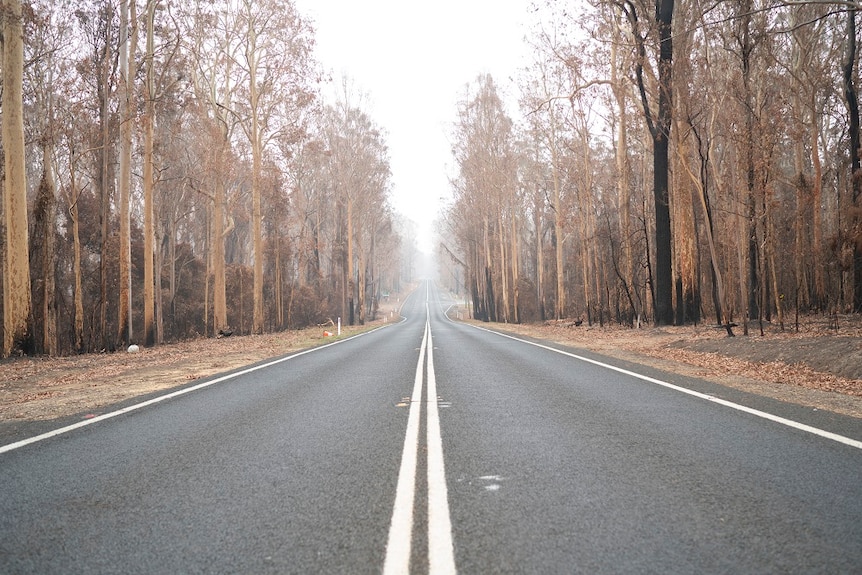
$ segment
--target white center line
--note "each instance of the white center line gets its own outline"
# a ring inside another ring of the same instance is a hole
[[[426,323],[417,367],[396,491],[395,503],[389,532],[383,571],[384,575],[392,575],[409,573],[413,529],[413,510],[415,502],[416,472],[423,385],[427,356],[427,420],[426,424],[428,509],[428,565],[430,575],[451,574],[456,573],[450,516],[437,399],[436,380],[433,363],[433,347],[428,306],[426,301]]]
[[[395,501],[389,532],[383,571],[384,575],[395,575],[409,573],[409,566],[411,551],[414,500],[421,403],[423,383],[423,371],[428,335],[428,331],[426,326],[415,375],[414,384],[409,411],[407,427],[398,478]]]
[[[428,380],[427,438],[428,496],[429,546],[429,571],[432,575],[456,573],[450,516],[440,426],[435,374],[433,360],[433,341],[431,335],[430,322],[426,322],[428,365],[427,364]]]

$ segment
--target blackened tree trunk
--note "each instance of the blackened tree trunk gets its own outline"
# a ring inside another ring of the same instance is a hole
[[[658,118],[652,130],[654,145],[654,200],[656,219],[656,321],[660,324],[671,325],[674,319],[672,299],[671,229],[669,202],[669,155],[668,150],[672,116],[672,19],[674,7],[674,0],[656,0],[656,18],[660,37]]]
[[[57,352],[57,333],[55,287],[55,226],[57,209],[53,175],[51,168],[51,145],[47,140],[43,145],[43,171],[37,198],[33,210],[33,231],[31,235],[30,254],[31,269],[34,273],[32,279],[32,292],[31,296],[33,319],[34,352],[55,356]]]
[[[862,311],[862,232],[860,228],[862,221],[858,211],[862,194],[862,186],[860,170],[860,122],[857,93],[853,80],[856,57],[856,8],[847,9],[846,40],[846,46],[844,58],[842,65],[844,92],[847,104],[849,119],[849,124],[848,128],[850,141],[851,175],[850,180],[851,184],[853,205],[857,208],[852,219],[853,263],[854,286],[853,299],[853,307],[856,312]]]
[[[635,66],[635,73],[645,119],[653,141],[653,178],[655,221],[655,241],[656,259],[652,274],[656,324],[672,325],[674,321],[671,249],[672,240],[669,199],[669,143],[672,120],[672,59],[673,55],[672,24],[674,0],[656,0],[655,16],[659,39],[658,84],[658,109],[655,118],[651,110],[644,79],[643,63],[647,60],[645,40],[640,31],[638,14],[633,4],[626,2],[619,5],[628,18],[637,46],[638,55]]]
[[[750,85],[751,75],[751,59],[754,48],[750,30],[752,7],[751,1],[745,0],[740,7],[742,28],[741,33],[740,48],[742,64],[745,109],[746,113],[745,129],[746,147],[746,170],[748,213],[748,319],[759,319],[761,315],[760,302],[761,282],[758,231],[758,222],[754,150],[754,104],[752,100],[752,90]]]

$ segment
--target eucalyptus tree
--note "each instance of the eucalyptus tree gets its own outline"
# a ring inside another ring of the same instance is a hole
[[[493,78],[488,74],[479,76],[469,87],[465,99],[460,101],[453,139],[453,152],[459,174],[453,183],[455,201],[451,213],[458,215],[455,225],[461,252],[467,254],[468,273],[476,318],[488,321],[510,321],[511,313],[509,304],[512,290],[508,278],[514,277],[510,268],[513,254],[507,248],[509,230],[505,220],[506,206],[510,206],[518,190],[517,167],[513,146],[514,139],[513,122],[506,112],[503,102]]]
[[[672,123],[673,89],[673,30],[674,0],[656,0],[652,3],[645,0],[612,0],[626,17],[637,54],[632,63],[643,114],[653,142],[653,188],[655,219],[655,306],[656,322],[660,324],[670,324],[674,323],[672,272],[672,239],[669,198],[669,148]],[[654,79],[654,86],[648,86],[648,77]],[[647,47],[653,47],[652,55]]]
[[[58,327],[58,296],[56,288],[57,271],[60,265],[57,246],[58,220],[62,221],[62,213],[58,209],[56,161],[56,148],[62,134],[60,127],[62,110],[67,103],[61,95],[66,73],[63,49],[71,40],[72,29],[68,17],[69,3],[32,2],[27,13],[26,29],[25,60],[29,63],[25,68],[25,83],[31,98],[30,112],[25,118],[25,130],[31,134],[30,156],[31,174],[34,179],[38,168],[38,185],[32,205],[30,243],[30,259],[33,313],[30,330],[33,336],[33,352],[42,354],[55,355],[59,350]]]
[[[120,102],[120,139],[118,183],[120,231],[119,264],[118,342],[133,343],[133,323],[131,311],[132,284],[131,257],[131,214],[130,199],[132,188],[132,156],[135,98],[136,55],[137,49],[137,2],[133,0],[120,0],[119,59],[119,70],[118,91]]]
[[[862,217],[859,213],[862,208],[862,162],[860,158],[860,118],[858,92],[856,88],[857,36],[856,14],[859,6],[855,4],[846,9],[846,41],[844,53],[841,63],[844,96],[846,101],[849,120],[848,126],[850,161],[850,179],[851,198],[854,214],[851,219],[852,223],[851,231],[853,283],[854,287],[852,301],[854,311],[862,313]]]
[[[383,132],[354,99],[345,81],[344,93],[333,106],[329,106],[325,111],[323,142],[326,148],[331,185],[339,215],[338,235],[341,239],[340,259],[343,264],[343,312],[349,324],[363,323],[366,313],[364,287],[367,259],[363,250],[368,247],[370,230],[362,224],[367,220],[373,221],[375,211],[383,207],[389,191],[390,173],[388,153]]]
[[[5,228],[5,263],[3,277],[3,334],[2,357],[8,356],[15,347],[25,345],[28,337],[28,319],[31,310],[30,273],[28,250],[27,182],[26,176],[23,101],[24,47],[22,8],[20,0],[3,0],[2,44],[2,136],[4,152],[4,177],[3,181]]]
[[[240,119],[234,108],[239,83],[235,64],[242,49],[240,24],[235,11],[224,5],[197,0],[186,15],[190,22],[186,28],[185,47],[193,61],[191,72],[196,97],[205,112],[202,128],[210,134],[210,154],[205,164],[208,169],[201,174],[202,192],[209,195],[212,206],[210,240],[210,272],[213,279],[213,335],[228,329],[226,292],[225,239],[233,228],[233,218],[228,211],[227,190],[234,133]]]
[[[298,12],[293,2],[269,0],[240,0],[236,7],[238,23],[239,48],[234,55],[240,75],[238,84],[242,98],[237,98],[236,105],[242,119],[240,125],[250,143],[252,159],[252,213],[254,270],[253,309],[253,333],[262,333],[264,320],[263,281],[263,263],[264,257],[262,231],[263,214],[261,196],[261,181],[265,152],[271,147],[277,150],[275,140],[291,130],[294,118],[313,100],[317,73],[312,54],[313,39],[311,26]]]
[[[571,109],[567,98],[573,88],[566,62],[558,57],[561,47],[555,35],[542,32],[536,51],[536,60],[528,71],[531,76],[522,87],[521,105],[525,113],[530,131],[539,137],[540,147],[535,151],[545,157],[550,171],[551,191],[550,205],[553,215],[553,230],[552,243],[554,250],[554,271],[555,285],[554,318],[559,320],[567,316],[565,240],[566,235],[565,222],[570,220],[563,203],[565,193],[561,175],[563,160],[561,150],[564,146],[564,132],[565,118]],[[543,286],[543,279],[537,283]],[[536,222],[537,227],[542,224]]]
[[[112,334],[108,327],[110,294],[108,287],[109,264],[111,255],[110,239],[114,184],[114,135],[113,116],[117,59],[115,55],[118,38],[117,14],[113,2],[108,0],[95,0],[91,2],[81,2],[73,14],[80,33],[76,67],[80,80],[80,89],[87,93],[89,106],[88,117],[82,119],[82,125],[88,130],[90,139],[88,146],[90,163],[89,168],[98,198],[99,212],[99,230],[98,234],[99,268],[98,299],[95,305],[97,321],[93,330],[100,349],[112,349],[114,345]]]

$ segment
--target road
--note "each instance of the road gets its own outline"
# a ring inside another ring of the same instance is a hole
[[[791,406],[733,395],[703,383],[627,365],[615,368],[594,355],[507,337],[445,318],[448,302],[428,283],[405,300],[402,322],[223,378],[214,378],[178,395],[29,442],[0,448],[0,573],[771,573],[859,573],[862,568],[862,421],[806,414]]]

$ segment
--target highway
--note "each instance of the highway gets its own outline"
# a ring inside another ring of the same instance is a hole
[[[446,318],[451,302],[427,281],[404,302],[402,322],[195,385],[174,396],[0,449],[0,573],[476,573],[862,573],[862,421],[823,414],[572,349],[515,338]]]

